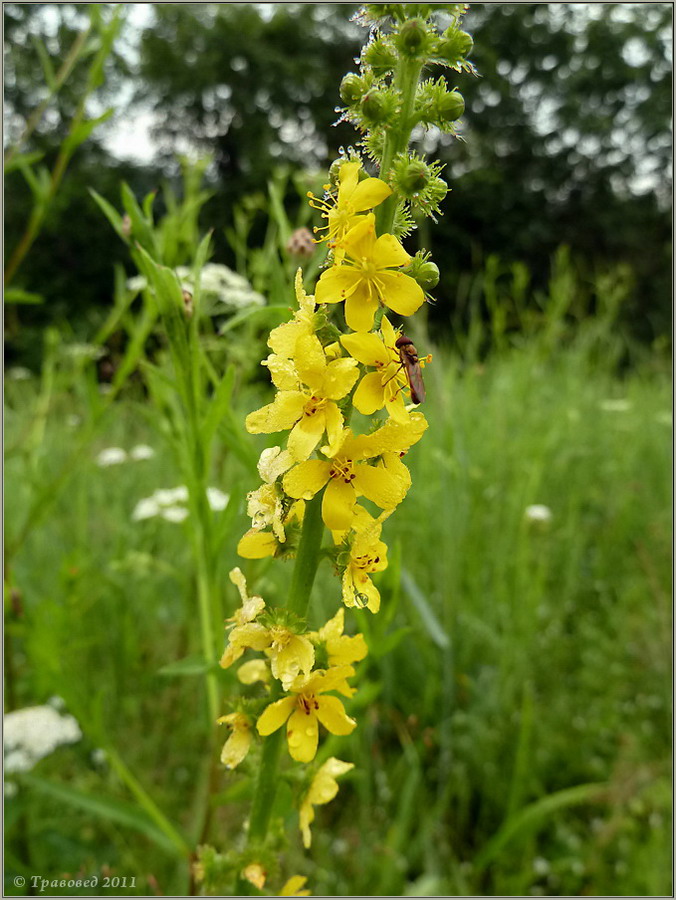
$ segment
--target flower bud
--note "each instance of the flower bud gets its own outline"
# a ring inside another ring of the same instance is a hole
[[[456,90],[444,93],[438,100],[436,106],[436,112],[442,122],[452,122],[459,118],[464,112],[465,108],[464,98]]]
[[[468,33],[451,28],[447,29],[438,45],[437,55],[452,65],[456,65],[465,59],[470,53],[473,47],[473,39]]]
[[[428,34],[425,21],[421,17],[408,20],[402,24],[395,39],[398,47],[401,52],[406,55],[412,57],[418,56],[428,42]]]
[[[353,104],[359,101],[364,93],[366,86],[362,77],[354,73],[348,73],[343,78],[341,82],[339,91],[341,99],[348,106]]]
[[[314,252],[315,248],[315,244],[311,234],[307,228],[302,227],[293,231],[286,244],[286,251],[292,256],[308,259]]]
[[[376,40],[366,46],[362,54],[363,61],[372,71],[375,76],[378,77],[388,74],[394,69],[397,61],[397,56],[392,47],[380,40]]]

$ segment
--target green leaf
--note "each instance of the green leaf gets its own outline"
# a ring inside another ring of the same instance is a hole
[[[122,217],[113,206],[92,188],[88,188],[89,192],[108,220],[117,234],[125,243],[129,243],[128,237],[124,234],[123,227],[123,221]]]
[[[205,447],[210,446],[219,424],[231,410],[230,404],[235,376],[235,367],[231,364],[227,369],[222,379],[218,385],[211,399],[205,419],[202,426],[202,442]]]
[[[28,153],[22,153],[14,155],[4,164],[4,172],[7,174],[18,169],[22,169],[24,167],[28,168],[32,165],[38,162],[44,157],[44,153],[39,151]]]
[[[190,656],[169,664],[163,667],[159,670],[159,674],[167,677],[204,675],[206,672],[217,669],[216,663],[204,659],[204,657],[195,655]]]
[[[239,325],[251,317],[258,314],[266,314],[270,312],[288,312],[288,306],[276,305],[268,305],[264,306],[252,306],[237,313],[231,317],[219,328],[219,335],[225,334]]]
[[[433,611],[426,598],[415,582],[413,578],[407,570],[402,569],[401,578],[403,588],[413,604],[425,629],[433,642],[440,648],[444,650],[450,648],[450,639]]]
[[[158,253],[154,234],[152,230],[151,224],[144,214],[137,201],[133,193],[127,184],[124,181],[121,186],[121,193],[123,206],[131,221],[131,236],[137,242],[147,251],[156,257]]]
[[[57,83],[52,63],[44,43],[40,37],[36,35],[31,35],[31,39],[39,58],[42,67],[45,80],[50,91],[52,94],[57,88]]]
[[[496,858],[507,844],[517,837],[524,836],[541,827],[548,818],[562,809],[581,804],[601,802],[607,793],[609,785],[602,783],[587,783],[558,791],[532,803],[506,821],[473,860],[472,866],[476,872],[482,871]]]
[[[8,288],[4,293],[5,303],[26,304],[40,304],[44,302],[43,296],[35,293],[31,293],[18,288]]]
[[[114,108],[109,108],[100,116],[80,123],[73,129],[64,142],[64,146],[65,150],[72,153],[78,146],[86,141],[97,127],[111,117],[114,111]]]
[[[22,782],[69,805],[80,809],[98,818],[108,820],[141,833],[158,846],[174,855],[178,855],[178,849],[165,834],[160,831],[147,815],[130,803],[106,797],[88,794],[64,784],[56,783],[32,774],[24,774],[20,777]]]

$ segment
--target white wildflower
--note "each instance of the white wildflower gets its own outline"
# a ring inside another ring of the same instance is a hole
[[[136,505],[132,513],[132,521],[139,521],[151,518],[159,514],[160,510],[160,506],[157,502],[154,497],[148,497],[140,500]]]
[[[144,290],[147,286],[147,281],[145,277],[141,275],[137,275],[132,277],[127,280],[126,285],[127,289],[131,291],[139,291]]]
[[[189,514],[187,508],[179,506],[171,506],[160,509],[159,515],[166,520],[173,523],[179,523],[185,520]]]
[[[49,755],[61,745],[78,742],[83,736],[78,723],[72,715],[62,715],[49,704],[21,709],[4,714],[4,730],[5,772],[29,771],[39,760]]]
[[[127,461],[127,454],[124,449],[117,447],[110,447],[101,451],[96,458],[96,463],[101,467],[107,467],[123,463]]]
[[[540,504],[534,504],[526,507],[524,515],[527,520],[531,522],[549,523],[552,519],[553,514],[548,506]]]
[[[102,357],[106,351],[101,347],[93,344],[83,343],[74,343],[63,346],[62,351],[64,355],[76,359],[85,359],[96,360]]]
[[[206,491],[208,501],[212,510],[217,511],[223,511],[227,506],[230,498],[229,495],[214,487],[208,487]]]
[[[10,380],[20,381],[25,380],[29,380],[32,376],[32,372],[27,368],[19,366],[14,366],[6,370],[6,377]]]
[[[600,409],[607,412],[626,412],[632,409],[632,404],[628,399],[619,399],[609,399],[601,401],[599,405]]]
[[[140,444],[133,447],[130,452],[130,458],[136,461],[146,460],[154,457],[155,453],[154,449],[150,445]]]

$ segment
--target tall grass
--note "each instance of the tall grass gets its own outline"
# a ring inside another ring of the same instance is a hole
[[[649,357],[616,375],[625,347],[604,309],[576,322],[570,302],[577,294],[564,257],[557,262],[542,315],[516,347],[497,301],[485,332],[477,316],[468,331],[475,343],[445,350],[416,335],[420,352],[435,351],[427,370],[429,437],[407,455],[415,487],[385,530],[392,560],[380,579],[383,609],[379,616],[359,615],[371,652],[360,668],[360,728],[341,744],[341,756],[358,764],[344,780],[341,805],[318,811],[331,828],[318,828],[309,862],[299,848],[294,870],[308,874],[315,894],[669,894],[670,508],[670,390],[666,369]],[[193,646],[196,594],[187,527],[160,520],[130,521],[137,500],[182,480],[140,383],[132,382],[101,416],[98,434],[39,524],[28,532],[12,564],[7,628],[8,698],[19,707],[61,696],[84,730],[83,742],[60,750],[19,781],[19,791],[8,810],[7,893],[16,893],[13,875],[113,872],[138,878],[130,894],[186,891],[189,867],[179,840],[192,847],[198,840],[204,812],[196,807],[209,739],[199,646]],[[6,526],[10,542],[35,489],[68,458],[97,402],[91,368],[59,381],[58,365],[54,383],[7,382]],[[219,594],[224,617],[238,602],[223,573],[236,564],[235,541],[247,527],[244,497],[256,480],[244,454],[231,451],[240,438],[259,450],[263,439],[234,434],[246,413],[267,396],[266,384],[236,377],[231,409],[208,482],[232,494],[231,507],[215,515],[222,539]],[[246,779],[221,771],[216,789],[210,840],[224,846],[246,810]],[[94,458],[104,446],[152,443],[155,458],[101,469]],[[279,567],[260,561],[243,566],[257,593],[275,588]],[[529,521],[525,508],[542,503],[552,511],[550,522]],[[319,596],[335,596],[332,572],[320,570]],[[616,278],[600,288],[609,311]],[[218,671],[225,692],[230,673]]]

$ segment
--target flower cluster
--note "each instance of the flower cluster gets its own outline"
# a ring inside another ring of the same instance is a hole
[[[408,493],[412,478],[402,458],[428,428],[412,391],[400,341],[404,340],[385,313],[385,307],[400,315],[412,315],[424,302],[425,292],[412,273],[412,259],[392,233],[377,234],[375,209],[393,193],[387,184],[376,177],[361,177],[361,162],[351,157],[336,167],[334,187],[327,185],[325,199],[310,198],[327,222],[318,241],[327,241],[330,263],[318,280],[314,297],[305,291],[300,269],[295,282],[297,305],[289,321],[275,328],[268,337],[269,356],[263,360],[276,391],[272,401],[247,416],[246,427],[251,434],[286,434],[285,444],[264,449],[257,465],[262,484],[246,498],[251,527],[238,543],[238,553],[247,560],[274,557],[300,561],[309,503],[316,504],[317,527],[329,529],[331,537],[322,554],[330,558],[341,582],[343,606],[317,631],[308,631],[304,616],[287,608],[269,608],[262,597],[249,595],[243,573],[235,568],[229,575],[241,594],[241,606],[228,622],[227,642],[220,664],[225,670],[237,664],[237,678],[243,685],[256,686],[257,698],[245,693],[219,721],[230,729],[220,760],[231,770],[243,761],[256,741],[285,727],[288,752],[294,761],[312,765],[317,753],[321,727],[333,735],[349,735],[357,725],[343,704],[355,694],[355,665],[368,655],[364,636],[345,634],[345,608],[365,608],[377,614],[382,599],[372,577],[387,568],[387,547],[382,538],[383,524]],[[337,777],[351,770],[352,764],[332,757],[309,773],[298,811],[304,846],[310,847],[314,806],[329,802],[338,791]],[[359,428],[351,421],[353,409],[368,419],[366,428]],[[341,302],[347,328],[340,327]]]

